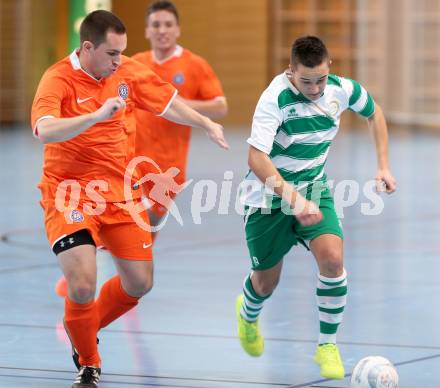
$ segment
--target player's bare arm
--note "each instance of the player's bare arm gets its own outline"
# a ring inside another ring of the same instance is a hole
[[[377,191],[379,192],[384,191],[389,194],[393,193],[396,189],[396,181],[390,170],[388,156],[388,131],[387,126],[383,112],[381,108],[378,104],[375,104],[375,112],[368,120],[368,124],[374,136],[377,156],[378,164],[378,170],[375,178],[377,183]]]
[[[267,154],[250,145],[248,160],[248,163],[250,168],[260,180],[270,187],[277,194],[287,202],[290,203],[296,217],[301,224],[305,226],[316,224],[322,220],[322,214],[317,206],[313,202],[306,199],[287,182],[281,176]]]
[[[186,104],[190,107],[195,110],[201,114],[210,118],[220,118],[225,117],[228,111],[228,107],[227,102],[225,97],[217,97],[213,99],[207,100],[194,100],[186,99],[180,96],[177,96],[178,99]]]
[[[222,148],[226,149],[230,148],[224,137],[222,125],[216,123],[192,109],[184,103],[175,98],[170,106],[162,116],[166,119],[177,123],[203,129],[207,132],[208,137]]]
[[[125,107],[125,102],[119,97],[114,97],[106,100],[106,102],[95,112],[75,117],[65,118],[47,118],[40,121],[37,126],[38,137],[43,144],[67,141],[79,135],[89,128],[98,123],[106,120],[112,117],[117,112]]]

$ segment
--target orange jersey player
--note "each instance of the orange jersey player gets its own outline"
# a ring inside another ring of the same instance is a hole
[[[150,41],[152,50],[135,54],[133,58],[148,66],[163,79],[174,85],[179,92],[178,98],[200,113],[212,118],[225,116],[227,109],[226,101],[220,82],[209,64],[202,58],[177,44],[177,40],[180,35],[179,16],[175,5],[169,1],[160,0],[152,3],[148,8],[146,14],[146,38]],[[153,173],[160,174],[176,168],[180,171],[174,178],[175,184],[182,186],[186,179],[186,168],[191,128],[183,125],[177,125],[147,111],[136,109],[135,114],[138,128],[136,140],[136,154],[146,156],[156,163],[139,163],[139,169],[143,176]],[[167,186],[162,189],[168,193],[169,203],[157,202],[149,195],[158,183],[150,180],[143,186],[150,203],[149,214],[152,225],[157,225],[169,210],[173,199],[177,193]]]
[[[41,79],[32,108],[32,125],[35,135],[45,144],[43,174],[40,184],[47,236],[54,252],[57,256],[68,285],[68,294],[65,300],[64,324],[72,344],[74,361],[79,371],[72,388],[97,387],[101,371],[101,363],[96,340],[98,331],[138,304],[139,299],[151,289],[153,273],[151,245],[151,236],[148,229],[148,218],[139,199],[139,190],[132,190],[139,178],[131,165],[135,140],[134,110],[138,108],[180,123],[204,128],[212,140],[227,149],[220,125],[201,115],[176,99],[177,91],[172,85],[163,81],[146,66],[122,55],[127,45],[126,27],[115,15],[106,11],[95,11],[88,15],[81,24],[80,33],[81,48],[49,68]],[[118,274],[103,285],[99,297],[95,300],[96,280],[96,240],[102,241],[113,256]]]

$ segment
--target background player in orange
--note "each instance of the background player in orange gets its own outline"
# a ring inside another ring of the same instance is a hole
[[[211,118],[223,117],[227,112],[227,103],[220,82],[209,64],[201,57],[178,45],[177,41],[180,36],[179,16],[176,7],[172,2],[165,0],[161,0],[151,3],[146,12],[146,23],[145,36],[150,42],[152,50],[135,54],[133,58],[148,66],[164,80],[173,84],[179,92],[178,98],[197,111]],[[172,167],[176,167],[181,171],[175,178],[176,184],[181,185],[186,181],[186,168],[191,128],[173,123],[144,110],[135,110],[136,122],[139,129],[136,139],[136,154],[149,157],[157,164],[163,173]],[[169,207],[159,204],[149,197],[150,203],[149,214],[151,225],[158,225],[167,212]],[[139,169],[143,176],[149,173],[160,173],[154,165],[147,163],[140,163]],[[154,183],[150,181],[143,186],[147,196]],[[168,190],[170,199],[174,198],[176,194]]]
[[[133,111],[137,107],[177,122],[205,129],[212,140],[222,147],[227,148],[223,135],[222,127],[188,107],[176,98],[177,92],[173,86],[163,81],[147,67],[136,61],[121,55],[127,44],[125,25],[114,15],[106,11],[94,11],[85,18],[80,29],[81,48],[48,69],[41,79],[32,107],[32,127],[36,136],[45,144],[43,174],[40,184],[47,236],[68,283],[68,295],[65,300],[64,324],[72,343],[74,360],[80,371],[72,387],[97,387],[101,371],[101,362],[97,347],[97,332],[135,306],[140,298],[152,288],[153,269],[150,232],[144,230],[134,221],[132,212],[140,205],[140,190],[130,190],[140,178],[135,173],[124,180],[127,166],[133,156],[135,131]],[[96,279],[96,239],[102,241],[114,257],[118,274],[103,285],[99,296],[95,301]],[[143,222],[148,222],[146,212],[142,210]]]

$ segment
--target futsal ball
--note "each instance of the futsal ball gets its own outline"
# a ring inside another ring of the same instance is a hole
[[[384,357],[376,356],[370,356],[360,360],[354,368],[351,378],[351,388],[398,388],[398,374],[392,363]]]

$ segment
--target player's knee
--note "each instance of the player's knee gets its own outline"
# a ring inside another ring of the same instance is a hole
[[[69,284],[69,297],[75,302],[81,304],[86,303],[94,299],[96,289],[94,285],[85,283],[81,284],[79,284],[73,285]]]
[[[265,279],[260,279],[255,282],[253,280],[253,287],[255,291],[258,295],[263,297],[269,295],[274,291],[277,286],[279,282],[279,277],[275,277],[277,278]]]
[[[129,283],[126,287],[128,289],[124,290],[131,296],[139,298],[143,296],[149,292],[153,287],[153,277],[149,275],[144,275],[146,276],[138,277],[135,279],[131,279]]]
[[[153,287],[153,283],[152,278],[151,280],[147,280],[140,284],[137,290],[139,297],[141,297],[145,295],[150,292]]]
[[[343,259],[342,252],[338,249],[329,248],[322,252],[322,256],[320,260],[322,268],[323,266],[328,276],[336,277],[342,274],[343,270]]]

